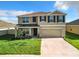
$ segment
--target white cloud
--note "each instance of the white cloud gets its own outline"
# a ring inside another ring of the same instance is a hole
[[[34,11],[27,11],[15,10],[0,10],[0,20],[2,20],[13,23],[17,23],[18,21],[16,17],[16,16],[26,14],[32,13]]]
[[[79,1],[56,1],[54,5],[55,7],[59,9],[68,10],[70,8],[72,8],[79,11]]]
[[[57,1],[57,2],[56,1],[54,7],[56,7],[56,8],[64,11],[64,10],[67,10],[68,13],[68,17],[70,17],[71,20],[74,20],[79,18],[79,1]],[[71,15],[74,18],[71,18]],[[74,17],[73,16],[72,14],[74,14]],[[69,9],[70,9],[70,10]],[[68,10],[69,10],[69,11]]]
[[[56,1],[54,6],[58,9],[60,9],[67,10],[69,7],[67,4],[61,1]]]
[[[18,22],[17,18],[16,17],[12,17],[2,16],[4,17],[0,17],[0,21],[1,20],[11,23],[15,23],[14,24]]]
[[[16,16],[24,14],[32,13],[34,11],[27,11],[15,10],[0,10],[0,16]]]

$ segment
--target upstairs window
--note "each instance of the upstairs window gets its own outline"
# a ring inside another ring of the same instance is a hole
[[[32,22],[36,22],[36,17],[32,17]]]
[[[63,16],[58,16],[57,19],[58,17],[58,22],[63,22]]]
[[[46,21],[46,16],[40,16],[40,22],[45,21]]]
[[[53,16],[48,16],[48,22],[55,22],[55,17]]]
[[[29,23],[29,17],[23,17],[23,23]]]

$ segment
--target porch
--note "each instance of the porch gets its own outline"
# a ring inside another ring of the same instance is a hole
[[[19,27],[15,29],[15,37],[28,37],[26,36],[34,37],[38,37],[39,35],[39,27]]]

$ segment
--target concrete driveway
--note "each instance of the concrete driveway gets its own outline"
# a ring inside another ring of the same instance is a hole
[[[62,38],[42,38],[41,51],[41,56],[56,56],[54,57],[59,56],[64,57],[68,56],[66,57],[72,57],[79,56],[79,50],[78,50],[67,42]]]

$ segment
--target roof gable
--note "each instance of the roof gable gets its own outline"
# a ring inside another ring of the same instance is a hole
[[[49,16],[50,14],[57,15],[65,15],[67,14],[60,11],[56,10],[56,11],[50,13]]]

